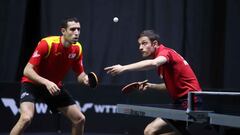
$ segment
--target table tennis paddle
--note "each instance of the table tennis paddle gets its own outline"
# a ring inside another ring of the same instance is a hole
[[[125,93],[126,94],[131,92],[135,90],[138,90],[141,85],[148,82],[148,80],[146,80],[139,82],[135,82],[128,84],[122,88],[122,93]]]
[[[98,84],[98,79],[97,75],[93,72],[89,72],[91,73],[88,73],[89,83],[89,87],[91,88],[95,88]]]

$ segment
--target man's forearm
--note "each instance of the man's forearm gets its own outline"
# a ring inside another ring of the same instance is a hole
[[[151,83],[150,82],[148,87],[149,89],[160,90],[166,90],[166,87],[164,83],[157,84]]]
[[[157,58],[153,59],[144,60],[131,64],[125,65],[124,68],[125,66],[125,71],[139,71],[153,69],[165,63],[166,61],[167,63],[167,59],[163,56],[158,56]]]
[[[126,65],[123,67],[127,70],[124,71],[140,71],[152,69],[156,67],[157,66],[153,64],[152,60],[145,60],[131,64]]]
[[[44,78],[40,76],[31,68],[28,68],[24,70],[24,75],[30,79],[31,80],[37,83],[45,85],[45,82],[48,81]]]

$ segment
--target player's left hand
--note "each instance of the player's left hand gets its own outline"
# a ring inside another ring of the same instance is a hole
[[[119,74],[123,72],[124,71],[124,67],[122,65],[118,64],[116,65],[114,65],[109,67],[105,67],[104,70],[107,71],[107,74],[110,74],[114,76]]]

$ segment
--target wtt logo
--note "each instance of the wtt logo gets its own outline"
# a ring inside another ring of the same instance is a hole
[[[9,107],[11,111],[14,115],[17,115],[18,111],[19,113],[19,108],[18,108],[14,99],[10,98],[1,98],[2,101],[4,106],[7,107]],[[37,109],[35,109],[37,114],[46,114],[47,112],[48,107],[47,104],[43,103],[35,103],[35,108]]]
[[[75,102],[81,107],[81,111],[84,112],[88,111],[89,110],[94,109],[95,113],[116,113],[117,111],[117,106],[115,105],[100,105],[92,103],[85,103],[81,106],[78,101]]]
[[[99,105],[92,103],[84,103],[82,106],[77,100],[76,103],[77,104],[81,107],[81,111],[83,112],[87,112],[89,110],[94,110],[95,113],[115,113],[117,112],[117,108],[116,105]],[[19,108],[18,108],[15,100],[11,98],[1,98],[1,100],[3,104],[6,108],[10,108],[10,109],[13,114],[13,115],[17,115],[19,112]],[[35,109],[37,114],[45,114],[49,112],[48,109],[48,108],[47,104],[43,103],[35,103]]]

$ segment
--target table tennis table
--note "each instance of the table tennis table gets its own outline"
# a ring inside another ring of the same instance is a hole
[[[191,122],[201,123],[220,126],[236,128],[240,128],[240,107],[238,107],[240,102],[240,93],[236,92],[190,92],[188,95],[188,108],[186,109],[179,107],[172,106],[171,104],[157,105],[147,104],[145,105],[117,104],[117,112],[121,114],[134,115],[148,117],[154,117],[152,118],[160,117],[164,119],[176,120],[181,121],[186,121],[186,123]],[[202,108],[195,107],[197,108],[195,108],[193,100],[195,96],[201,97],[203,99],[203,103],[201,104],[207,104],[210,106],[201,106]],[[216,104],[211,104],[211,102],[216,102]],[[223,98],[227,100],[228,101],[224,101]],[[235,108],[232,107],[235,105]],[[203,96],[207,96],[207,98],[205,97]],[[207,101],[205,100],[208,99]],[[225,104],[223,103],[226,102]],[[187,123],[186,126],[188,125]]]

